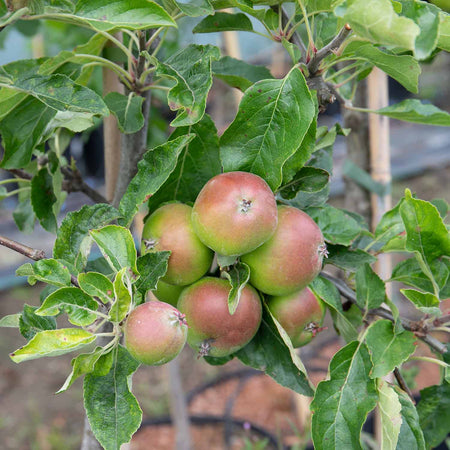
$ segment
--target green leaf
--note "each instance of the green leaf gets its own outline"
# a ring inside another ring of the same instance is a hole
[[[450,431],[450,422],[448,419],[450,416],[450,383],[443,382],[443,384],[429,387],[421,390],[420,395],[421,399],[417,406],[417,410],[420,421],[420,425],[423,431],[427,448],[433,448],[438,446],[447,436]]]
[[[84,382],[84,405],[91,428],[96,438],[106,450],[118,450],[123,443],[129,442],[132,436],[140,426],[142,418],[142,412],[136,399],[130,390],[132,374],[137,370],[139,363],[120,345],[112,350],[113,361],[111,369],[106,376],[97,376],[93,374],[86,375]]]
[[[369,264],[363,264],[356,272],[356,300],[359,307],[368,310],[378,308],[383,303],[386,297],[386,291],[384,282],[380,278],[371,268]]]
[[[113,301],[114,296],[113,293],[114,289],[113,284],[106,276],[100,273],[94,272],[89,272],[87,273],[80,273],[78,276],[78,281],[80,288],[90,296],[99,298],[103,303],[107,304]]]
[[[58,231],[53,252],[54,257],[71,263],[80,272],[86,265],[92,242],[92,239],[89,234],[89,230],[101,227],[109,223],[113,220],[119,217],[118,211],[110,205],[104,204],[98,204],[94,205],[85,205],[78,211],[68,213],[64,219]]]
[[[326,241],[333,244],[350,245],[361,232],[361,228],[356,220],[342,210],[326,205],[319,208],[318,207],[308,208],[306,212],[318,225],[321,230]]]
[[[375,237],[378,245],[370,247],[375,250],[382,249],[387,252],[386,245],[392,241],[394,244],[398,242],[404,251],[404,242],[406,238],[404,225],[400,213],[400,207],[404,200],[402,198],[395,207],[383,215],[375,230]]]
[[[396,392],[393,388],[389,386],[385,380],[377,380],[378,400],[378,406],[380,414],[381,430],[381,450],[396,450],[399,437],[402,420],[401,411],[402,407],[400,401]]]
[[[166,11],[160,6],[152,1],[142,0],[79,0],[76,5],[75,15],[58,15],[54,18],[70,22],[74,21],[89,24],[93,29],[101,31],[111,31],[122,28],[133,30],[152,28],[164,26],[176,26],[176,24]]]
[[[97,372],[100,367],[106,372],[105,375],[109,372],[108,366],[111,367],[112,363],[112,352],[110,352],[106,355],[104,355],[105,351],[103,347],[97,347],[94,351],[90,353],[81,354],[74,358],[71,363],[73,367],[71,372],[60,389],[55,393],[57,394],[66,391],[73,383],[76,379],[88,373]],[[105,365],[105,360],[106,358],[106,368],[100,366]],[[107,356],[107,358],[102,357],[103,356]]]
[[[237,309],[242,291],[246,285],[249,280],[250,276],[250,269],[247,264],[242,262],[238,262],[237,264],[232,266],[228,271],[223,271],[222,274],[223,277],[227,278],[230,283],[231,287],[228,296],[228,307],[230,315],[233,315]]]
[[[170,255],[170,251],[165,251],[161,252],[155,252],[147,253],[137,259],[137,268],[140,276],[136,283],[137,290],[144,296],[145,296],[148,290],[155,290],[159,279],[164,276],[167,270],[168,262]]]
[[[66,267],[58,261],[54,259],[44,259],[34,263],[33,265],[29,263],[24,264],[16,270],[16,276],[28,276],[28,281],[30,285],[34,285],[38,281],[39,281],[60,287],[66,286],[70,286],[71,282],[71,275],[67,267]]]
[[[313,390],[305,374],[305,370],[301,362],[296,354],[288,337],[285,332],[269,312],[267,307],[263,307],[263,316],[261,325],[257,333],[250,343],[236,353],[236,355],[242,363],[255,369],[263,371],[281,385],[289,388],[298,393],[309,396],[313,396]]]
[[[22,233],[27,234],[31,234],[33,231],[36,218],[32,207],[30,198],[21,200],[18,204],[16,208],[13,212],[13,216],[15,223],[17,227]]]
[[[281,43],[288,53],[291,59],[294,64],[298,63],[301,57],[301,52],[298,46],[294,44],[289,41],[284,37],[282,37]]]
[[[416,338],[412,332],[404,330],[400,332],[395,331],[395,326],[390,320],[378,320],[369,327],[366,337],[366,343],[370,353],[373,367],[370,373],[371,378],[381,378],[387,375],[409,358],[416,350]]]
[[[371,0],[370,5],[364,0],[346,0],[335,9],[335,14],[349,24],[356,34],[360,37],[377,44],[402,47],[414,51],[416,39],[420,32],[420,28],[411,20],[405,17],[402,17],[395,13],[391,0]]]
[[[23,101],[1,120],[0,125],[0,132],[3,141],[4,151],[1,167],[7,169],[18,168],[22,168],[30,162],[33,151],[40,142],[48,124],[56,114],[55,110],[47,106],[33,97],[29,97]],[[20,132],[18,132],[18,124],[20,124]]]
[[[369,44],[359,46],[355,51],[355,56],[363,58],[379,68],[401,84],[408,90],[414,93],[418,93],[418,78],[421,72],[420,65],[414,57],[407,55],[395,55],[387,53],[374,46]]]
[[[419,100],[415,99],[408,99],[401,102],[372,112],[392,118],[404,121],[429,125],[450,126],[450,114],[430,104],[423,103]]]
[[[127,96],[121,94],[117,92],[111,92],[105,96],[104,100],[107,106],[117,119],[119,127],[122,133],[130,134],[131,133],[135,133],[141,129],[144,125],[144,117],[142,113],[142,105],[144,98],[131,93]]]
[[[317,387],[315,396],[311,406],[312,414],[312,437],[315,449],[319,450],[326,449],[361,449],[360,436],[362,426],[368,413],[375,407],[377,400],[375,381],[369,378],[369,373],[371,369],[371,364],[369,354],[365,343],[354,341],[348,344],[336,353],[330,363],[329,370],[329,380],[321,381]]]
[[[190,202],[194,202],[201,189],[206,183],[210,179],[221,172],[221,167],[219,155],[219,142],[215,125],[209,116],[205,114],[202,120],[191,126],[177,128],[170,137],[170,140],[180,138],[184,135],[194,135],[193,139],[185,145],[178,157],[177,164],[173,171],[165,182],[149,200],[149,209],[152,211],[162,203],[175,200],[185,203]]]
[[[131,281],[128,274],[128,269],[125,267],[117,273],[113,283],[114,286],[115,300],[111,307],[109,315],[110,319],[114,322],[119,323],[125,318],[129,311],[132,303],[132,294]]]
[[[182,12],[188,16],[192,17],[196,17],[213,14],[214,13],[214,9],[211,4],[209,0],[181,0],[177,1],[175,0],[174,2],[180,10]]]
[[[19,320],[19,330],[22,335],[28,340],[32,338],[38,333],[42,331],[49,330],[56,330],[56,320],[52,317],[44,317],[36,315],[35,312],[39,308],[25,304],[23,311]]]
[[[305,136],[315,115],[315,106],[301,71],[294,67],[284,79],[264,80],[257,82],[246,91],[241,101],[237,115],[233,122],[222,136],[220,142],[222,163],[225,171],[235,171],[240,170],[254,173],[265,179],[273,190],[277,189],[282,181],[282,168],[285,163],[295,152],[299,147]],[[288,125],[295,122],[295,128]]]
[[[423,432],[420,426],[418,413],[416,408],[407,394],[398,388],[395,388],[401,405],[401,414],[402,422],[396,450],[425,450],[425,444]]]
[[[290,182],[282,186],[279,190],[281,196],[286,199],[293,199],[299,191],[310,193],[315,193],[321,191],[328,183],[330,174],[322,169],[306,166],[298,172]]]
[[[422,60],[428,58],[436,46],[438,40],[439,24],[439,8],[431,4],[421,1],[401,1],[402,7],[401,15],[412,19],[420,28],[420,32],[415,41],[414,55],[418,60]]]
[[[217,47],[209,45],[204,46],[192,44],[187,47],[180,50],[165,61],[158,64],[156,75],[173,79],[176,83],[171,89],[168,94],[168,99],[169,107],[174,111],[178,111],[176,118],[169,125],[175,127],[192,125],[201,120],[205,112],[207,96],[212,85],[212,77],[211,68],[212,60],[218,60],[220,57],[220,52]]]
[[[31,201],[34,212],[40,223],[44,229],[52,233],[56,233],[57,229],[57,224],[56,217],[53,210],[53,207],[57,200],[53,188],[53,178],[44,166],[33,178],[31,182]]]
[[[413,303],[416,307],[418,309],[426,314],[429,314],[433,316],[439,316],[442,314],[439,308],[440,303],[438,298],[434,295],[430,293],[423,293],[416,290],[410,289],[400,289],[401,293]]]
[[[16,313],[18,314],[12,314],[4,316],[0,319],[0,327],[20,328],[19,327],[20,319],[22,315],[21,313]]]
[[[321,299],[328,307],[332,314],[335,326],[347,343],[358,338],[358,330],[344,313],[342,306],[339,292],[334,284],[330,281],[319,276],[309,286],[317,297]]]
[[[344,270],[348,270],[354,272],[364,264],[371,264],[375,262],[376,258],[370,254],[362,250],[358,249],[353,250],[343,245],[332,245],[330,244],[326,246],[329,253],[327,259],[325,259],[325,264],[332,264]]]
[[[130,225],[141,204],[147,200],[160,189],[169,177],[171,173],[175,170],[178,158],[185,146],[193,140],[195,136],[194,134],[188,134],[167,142],[157,147],[146,152],[138,164],[138,171],[135,177],[131,181],[120,203],[119,209],[122,216],[118,223],[126,226]]]
[[[48,296],[40,307],[35,313],[42,316],[54,316],[63,311],[68,314],[69,322],[78,326],[86,326],[92,324],[97,318],[96,312],[98,308],[98,304],[92,298],[77,287],[65,287],[55,291]]]
[[[239,89],[243,92],[255,83],[261,80],[273,78],[270,72],[266,67],[249,64],[246,62],[228,56],[224,56],[217,61],[212,61],[212,72],[215,77],[220,79],[231,86]]]
[[[87,345],[95,340],[96,336],[82,329],[76,328],[66,328],[68,329],[48,330],[39,332],[24,346],[20,348],[10,355],[11,359],[17,363],[42,357],[58,356],[70,352]]]
[[[251,21],[245,14],[239,13],[234,14],[223,12],[216,12],[214,15],[206,17],[193,28],[193,33],[206,33],[228,31],[253,31],[253,27]]]
[[[350,159],[346,159],[343,166],[342,173],[345,177],[354,181],[358,185],[363,187],[369,191],[378,195],[383,196],[387,195],[390,191],[390,185],[385,185],[381,183],[374,180],[369,173],[364,170],[358,166],[352,161]]]
[[[440,20],[437,47],[443,50],[450,52],[450,15],[443,12],[439,13]]]
[[[123,227],[115,225],[109,225],[96,230],[91,230],[90,234],[99,247],[103,255],[111,267],[118,272],[123,268],[130,268],[135,274],[137,271],[136,264],[137,254],[133,238],[129,230]]]

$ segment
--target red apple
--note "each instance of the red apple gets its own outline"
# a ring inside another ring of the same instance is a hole
[[[275,230],[277,223],[277,215],[276,200],[270,188],[264,180],[258,176],[247,172],[230,172],[215,176],[207,182],[199,194],[194,204],[192,216],[194,230],[203,243],[221,255],[235,256],[250,252],[268,240]]]

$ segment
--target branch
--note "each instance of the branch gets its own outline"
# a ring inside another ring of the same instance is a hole
[[[318,71],[321,61],[331,54],[335,52],[341,45],[352,31],[349,25],[347,23],[329,44],[328,44],[315,53],[311,60],[308,64],[308,69],[311,75],[315,75]]]
[[[296,30],[290,38],[290,42],[300,48],[302,52],[302,57],[301,55],[300,61],[305,61],[307,54],[307,49],[304,44]],[[280,6],[279,8],[281,15],[282,27],[285,28],[289,21],[289,18],[285,10]],[[270,7],[274,12],[278,13],[278,5],[274,5]],[[286,34],[289,34],[290,30],[286,30]]]
[[[436,351],[442,354],[446,353],[447,351],[446,345],[436,339],[432,336],[428,334],[428,328],[421,325],[421,321],[414,321],[404,318],[400,318],[400,322],[405,329],[414,333],[420,339]],[[357,305],[363,312],[365,309],[359,306],[356,301],[356,295],[354,291],[347,286],[345,282],[322,271],[320,275],[324,278],[332,282],[336,287],[341,295],[352,303]],[[390,311],[382,307],[365,311],[370,315],[375,315],[386,319],[395,322],[395,319]]]
[[[4,246],[13,250],[27,257],[36,261],[40,260],[45,258],[45,253],[43,250],[37,249],[32,248],[0,235],[0,245]]]
[[[403,391],[405,391],[410,398],[414,405],[416,403],[412,392],[408,386],[401,373],[399,369],[396,367],[393,372],[398,384]]]

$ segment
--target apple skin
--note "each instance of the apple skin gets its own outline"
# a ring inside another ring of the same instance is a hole
[[[160,301],[165,302],[175,307],[177,306],[177,303],[181,293],[186,286],[182,286],[172,285],[159,280],[157,286],[156,290],[152,291],[153,295]]]
[[[444,11],[448,13],[450,13],[450,0],[430,0],[431,3],[439,7]]]
[[[228,294],[231,288],[229,281],[219,278],[206,277],[183,290],[178,303],[178,309],[184,313],[189,324],[188,337],[188,343],[193,349],[198,351],[200,356],[206,356],[221,357],[230,355],[245,346],[255,335],[261,322],[262,312],[262,307],[259,295],[255,289],[247,284],[242,291],[239,304],[234,314],[230,315],[228,308]]]
[[[140,305],[133,310],[129,315],[124,326],[125,346],[132,356],[138,361],[147,365],[162,365],[175,358],[181,351],[186,343],[188,328],[184,316],[174,307],[166,303],[155,301],[151,301]]]
[[[194,230],[203,243],[221,255],[236,256],[250,252],[261,245],[270,238],[274,232],[277,224],[277,214],[276,201],[273,193],[267,183],[257,175],[245,172],[228,172],[216,176],[209,180],[202,189],[194,203],[192,217]]]
[[[309,343],[320,329],[323,323],[325,312],[326,310],[321,300],[317,298],[309,288],[304,289],[285,296],[273,296],[268,298],[267,304],[271,312],[284,329],[290,338],[295,348],[303,346]]]
[[[202,277],[208,270],[211,265],[213,257],[213,252],[200,241],[194,232],[191,221],[192,207],[181,203],[170,203],[159,208],[150,215],[144,226],[142,237],[142,253],[162,251],[172,251],[169,258],[168,269],[161,281],[175,285],[189,285]]]
[[[249,265],[251,271],[250,282],[255,288],[268,295],[287,295],[305,288],[321,271],[323,256],[327,254],[321,230],[313,220],[304,212],[294,207],[279,205],[278,210],[278,225],[274,235],[264,244],[252,252],[241,257],[241,261]]]

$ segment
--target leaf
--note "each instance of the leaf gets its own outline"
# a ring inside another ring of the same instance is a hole
[[[337,7],[334,12],[336,16],[342,18],[345,22],[349,23],[351,27],[358,36],[377,44],[400,47],[414,51],[416,39],[420,32],[420,28],[411,20],[405,17],[402,17],[395,13],[393,6],[390,0],[371,0],[370,5],[364,0],[346,0]]]
[[[257,82],[246,91],[241,101],[237,115],[233,122],[222,136],[220,142],[221,150],[220,155],[225,172],[241,170],[257,174],[267,181],[272,190],[276,190],[280,186],[282,179],[282,168],[284,164],[295,152],[299,147],[305,136],[315,115],[314,103],[302,73],[297,68],[293,68],[284,79],[264,80]],[[294,122],[296,126],[290,126]]]
[[[137,254],[133,238],[129,230],[123,227],[115,225],[109,225],[96,230],[91,230],[90,234],[99,247],[103,255],[111,267],[118,272],[123,268],[130,268],[135,274],[137,271],[136,264]]]
[[[400,289],[401,293],[413,303],[416,307],[418,309],[426,314],[434,316],[440,316],[442,313],[439,308],[440,303],[438,298],[434,295],[430,293],[423,293],[416,290],[410,289]]]
[[[129,270],[125,267],[117,273],[113,283],[114,286],[115,300],[111,307],[109,315],[110,319],[114,322],[119,323],[125,318],[129,311],[131,306],[132,300],[132,295],[131,282],[127,271]]]
[[[179,154],[175,169],[173,171],[165,182],[149,200],[148,204],[151,211],[155,210],[163,202],[176,200],[185,203],[190,202],[194,202],[201,189],[206,183],[210,179],[221,172],[221,166],[219,156],[219,142],[215,125],[209,116],[205,114],[202,120],[191,126],[187,127],[178,127],[170,137],[170,140],[180,138],[184,135],[194,135],[193,139],[185,145]]]
[[[46,167],[44,167],[35,175],[31,181],[31,203],[35,214],[44,229],[52,233],[56,233],[57,229],[56,217],[53,211],[53,205],[56,203],[57,199],[53,190],[53,180]]]
[[[356,301],[359,307],[368,310],[378,308],[384,301],[386,297],[386,290],[384,282],[380,278],[371,268],[369,264],[365,264],[356,271]]]
[[[122,218],[118,221],[122,225],[129,226],[138,210],[139,206],[157,192],[175,169],[177,162],[179,156],[185,146],[194,139],[195,134],[188,134],[167,142],[157,147],[146,152],[138,164],[138,172],[131,181],[120,203],[119,208]]]
[[[28,340],[32,339],[36,334],[42,331],[49,330],[56,330],[56,320],[52,317],[44,317],[36,315],[35,312],[39,308],[25,304],[24,308],[19,320],[19,330],[22,335]]]
[[[437,46],[439,48],[446,51],[450,51],[450,15],[442,12],[439,15],[440,18],[439,31]]]
[[[167,270],[168,262],[170,255],[170,251],[164,251],[162,252],[155,252],[147,253],[137,259],[137,269],[140,275],[140,276],[136,283],[136,288],[144,297],[148,290],[155,290],[159,279],[164,276]]]
[[[402,198],[395,207],[383,215],[375,230],[375,237],[379,245],[371,247],[375,250],[378,250],[382,248],[386,251],[385,246],[392,241],[396,242],[400,240],[402,243],[402,247],[404,250],[404,239],[405,229],[400,213],[400,207],[404,200]]]
[[[4,316],[0,319],[0,327],[20,328],[19,327],[20,319],[22,315],[21,313],[16,313],[18,314],[12,314]]]
[[[121,94],[117,92],[110,92],[105,96],[104,100],[107,106],[117,119],[118,125],[122,133],[128,134],[135,133],[141,129],[144,125],[144,117],[142,113],[142,105],[144,98],[133,93],[131,93],[127,96]]]
[[[220,57],[220,52],[218,48],[210,45],[198,45],[192,44],[177,52],[165,61],[158,64],[156,74],[159,76],[167,77],[177,82],[171,89],[168,94],[168,101],[170,109],[174,111],[178,111],[176,118],[169,124],[174,127],[193,125],[201,120],[205,112],[207,96],[212,85],[212,77],[211,68],[212,60],[218,60]]]
[[[96,336],[82,329],[76,328],[68,328],[66,329],[48,330],[39,332],[24,346],[10,354],[11,359],[17,363],[42,357],[58,356],[70,352],[87,345],[95,340]]]
[[[245,14],[239,13],[234,14],[223,12],[216,12],[214,15],[206,17],[195,26],[192,31],[194,33],[206,33],[228,31],[253,31],[253,27],[251,21]]]
[[[78,326],[86,326],[92,324],[97,318],[96,312],[98,308],[98,304],[92,298],[77,287],[65,287],[55,291],[48,296],[40,307],[35,313],[42,316],[54,316],[63,311],[68,314],[69,322]]]
[[[315,449],[361,449],[360,436],[362,426],[368,413],[375,407],[377,400],[375,382],[368,377],[371,367],[370,357],[366,346],[363,342],[352,341],[336,353],[330,363],[329,370],[329,380],[321,381],[317,387],[315,396],[311,406],[312,414],[312,437]]]
[[[197,17],[212,14],[214,13],[214,9],[211,4],[209,0],[181,0],[177,1],[175,0],[174,2],[180,10],[182,12],[188,16],[193,17]]]
[[[89,230],[101,227],[109,223],[113,220],[119,217],[118,211],[110,205],[104,204],[98,204],[94,205],[85,205],[78,211],[68,213],[62,222],[58,231],[53,252],[54,257],[71,263],[80,272],[86,265],[91,246],[92,240],[89,234]]]
[[[342,171],[343,176],[353,181],[358,185],[363,187],[370,192],[378,195],[379,196],[383,196],[387,195],[390,191],[389,185],[383,184],[374,180],[368,172],[358,166],[352,161],[346,158]]]
[[[399,332],[396,331],[392,322],[388,320],[380,319],[373,323],[369,328],[366,337],[366,343],[370,353],[373,366],[370,374],[371,378],[381,378],[387,375],[404,362],[416,351],[416,338],[412,332],[403,330]]]
[[[240,360],[244,364],[253,368],[263,371],[281,385],[289,388],[302,395],[313,396],[313,390],[305,374],[305,370],[301,362],[296,354],[288,337],[283,329],[275,320],[266,307],[263,307],[263,316],[261,325],[255,337],[243,348],[235,354]]]
[[[323,234],[325,240],[333,244],[350,245],[361,232],[361,228],[356,220],[342,210],[328,205],[321,207],[308,208],[306,212],[317,223]]]
[[[395,388],[401,405],[401,412],[402,422],[396,450],[425,450],[425,443],[423,433],[420,426],[418,413],[416,408],[407,394],[398,388]]]
[[[367,44],[358,47],[355,51],[355,56],[363,58],[386,73],[401,84],[408,90],[414,93],[418,93],[418,78],[421,72],[420,65],[414,57],[407,55],[395,55],[387,53],[372,45]]]
[[[299,191],[310,193],[320,192],[328,183],[330,174],[322,169],[306,166],[301,169],[290,182],[282,186],[279,190],[281,196],[286,199],[293,199]]]
[[[238,262],[238,263],[234,265],[227,271],[222,272],[223,277],[227,278],[230,283],[231,287],[228,296],[228,307],[230,315],[233,315],[237,309],[242,291],[248,282],[250,277],[250,269],[248,265],[242,262]]]
[[[377,380],[378,399],[378,406],[380,414],[381,428],[381,450],[396,450],[399,437],[402,420],[401,411],[402,407],[396,391],[387,384],[385,380]]]
[[[111,31],[122,28],[133,30],[152,28],[164,26],[172,27],[176,25],[174,21],[162,7],[152,1],[142,0],[79,0],[76,5],[75,15],[58,15],[54,18],[71,22],[74,21],[88,24],[94,29],[100,31]]]
[[[129,442],[132,436],[140,426],[142,418],[142,412],[136,399],[130,390],[132,374],[136,371],[139,365],[122,346],[118,345],[112,351],[113,360],[111,369],[106,376],[98,376],[91,374],[86,375],[84,382],[84,405],[91,428],[96,438],[106,450],[118,450],[123,443]]]
[[[313,281],[309,286],[317,297],[321,299],[329,308],[332,313],[333,319],[336,327],[347,343],[358,338],[358,331],[351,321],[345,316],[342,306],[339,292],[334,284],[330,281],[320,276],[313,280]]]
[[[343,245],[335,245],[329,244],[327,246],[328,256],[325,260],[325,264],[332,264],[344,270],[348,270],[354,272],[360,267],[365,264],[371,264],[375,262],[376,258],[370,254],[360,249],[353,250]]]
[[[90,296],[99,298],[103,303],[107,304],[113,301],[114,296],[113,293],[114,289],[113,284],[106,276],[100,273],[92,272],[86,273],[80,273],[78,276],[78,281],[80,288]]]
[[[5,169],[20,168],[24,167],[31,161],[32,152],[39,143],[45,131],[48,124],[56,114],[55,110],[47,106],[33,97],[29,97],[23,101],[1,120],[0,125],[0,132],[3,141],[4,151],[1,167]],[[18,132],[18,124],[20,124],[20,132]]]
[[[36,218],[32,207],[30,198],[20,201],[13,212],[13,217],[18,230],[25,234],[31,234],[33,231]]]
[[[273,78],[269,70],[263,66],[249,64],[246,62],[228,56],[224,56],[218,60],[212,62],[212,72],[215,77],[220,79],[231,86],[239,89],[243,92],[255,83],[261,80]]]
[[[16,276],[28,276],[28,281],[30,285],[34,285],[38,281],[61,287],[66,286],[70,286],[71,282],[71,275],[67,267],[66,267],[58,261],[54,259],[44,259],[34,263],[33,265],[29,263],[24,264],[16,270]]]
[[[417,410],[420,421],[420,425],[423,431],[427,448],[433,448],[438,446],[447,436],[450,431],[450,421],[447,419],[450,415],[450,383],[444,382],[442,384],[429,387],[420,391],[420,401],[417,406]]]
[[[450,114],[430,104],[423,103],[419,100],[415,99],[408,99],[396,104],[373,111],[372,112],[392,118],[408,122],[425,124],[429,125],[446,126],[450,126]]]
[[[103,365],[105,358],[101,357],[112,355],[112,351],[106,355],[104,355],[105,351],[103,347],[97,347],[94,351],[90,353],[81,354],[74,358],[71,363],[73,367],[71,372],[65,381],[63,385],[56,393],[57,394],[66,391],[73,383],[76,379],[88,373],[91,373],[95,370],[97,373],[97,367]],[[106,368],[108,368],[108,362],[110,367],[112,363],[112,359],[108,356],[107,361]],[[106,375],[109,370],[105,371],[105,376]]]

